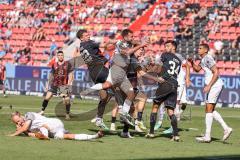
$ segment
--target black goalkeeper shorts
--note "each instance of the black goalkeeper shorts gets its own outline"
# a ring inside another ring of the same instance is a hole
[[[97,64],[99,65],[95,65],[91,67],[89,67],[89,73],[92,80],[95,84],[98,83],[104,83],[107,79],[109,73],[109,69],[103,65],[101,64]]]
[[[165,107],[169,107],[175,109],[177,102],[177,87],[171,83],[165,82],[160,84],[159,85],[156,91],[155,98],[154,97],[153,102],[160,105],[160,104],[164,102]]]

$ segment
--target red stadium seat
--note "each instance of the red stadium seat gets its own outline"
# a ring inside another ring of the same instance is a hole
[[[226,69],[224,73],[226,75],[234,75],[235,73],[233,69]]]
[[[233,68],[232,62],[230,61],[226,61],[224,65],[226,69],[227,68]]]
[[[228,33],[229,31],[229,27],[222,27],[222,29],[220,31],[223,33]]]
[[[229,35],[229,40],[233,40],[232,41],[236,39],[237,39],[238,35],[237,37],[237,34],[234,33]]]
[[[234,22],[230,21],[222,21],[221,25],[224,26],[229,26]]]
[[[217,67],[220,68],[224,68],[225,66],[225,65],[224,61],[217,61]]]

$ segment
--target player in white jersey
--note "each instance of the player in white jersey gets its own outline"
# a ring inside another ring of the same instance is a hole
[[[181,113],[186,109],[187,103],[187,93],[186,88],[190,86],[191,83],[190,78],[190,67],[187,61],[179,54],[176,55],[182,60],[182,65],[180,71],[180,72],[177,79],[178,83],[178,91],[177,100],[176,113],[177,119],[180,120]],[[186,72],[185,70],[184,68],[186,68]]]
[[[47,139],[51,138],[58,139],[65,139],[84,140],[88,140],[102,137],[103,135],[101,131],[94,135],[80,134],[71,134],[66,131],[62,122],[62,121],[56,118],[48,118],[37,113],[33,112],[28,112],[23,116],[18,112],[14,112],[11,116],[12,121],[16,124],[17,128],[15,133],[9,135],[11,136],[15,136],[19,135],[23,133],[27,134],[28,136],[35,137],[41,139]]]
[[[206,85],[203,90],[207,95],[206,98],[206,109],[205,107],[206,115],[205,119],[206,125],[206,131],[204,136],[202,137],[197,137],[196,140],[200,142],[205,142],[209,143],[211,140],[211,131],[212,123],[213,119],[220,123],[224,130],[223,141],[224,141],[229,137],[232,132],[232,128],[231,128],[226,124],[221,116],[215,109],[215,107],[221,92],[223,88],[223,82],[219,77],[218,69],[217,69],[215,60],[213,58],[209,53],[208,55],[209,47],[207,44],[202,44],[199,46],[198,53],[201,58],[201,63],[197,66],[192,59],[189,59],[189,61],[192,65],[194,70],[198,72],[202,69],[204,70],[205,74],[205,85]]]

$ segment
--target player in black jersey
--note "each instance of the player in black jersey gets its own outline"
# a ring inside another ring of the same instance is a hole
[[[157,112],[159,108],[160,105],[164,102],[165,107],[167,108],[167,112],[171,120],[171,124],[173,128],[173,136],[172,140],[177,141],[179,141],[179,138],[177,124],[177,119],[175,115],[174,114],[174,110],[176,106],[177,100],[177,88],[178,86],[177,77],[179,73],[181,65],[181,60],[175,55],[176,51],[177,45],[175,41],[166,41],[165,46],[166,52],[161,55],[160,62],[158,62],[162,64],[162,69],[160,73],[158,74],[160,79],[161,77],[163,81],[161,84],[160,82],[156,91],[156,96],[153,101],[152,111],[150,117],[150,132],[145,136],[148,138],[153,138],[154,136],[154,127],[156,122]]]
[[[107,60],[104,56],[100,54],[101,52],[99,48],[103,48],[107,45],[105,44],[100,44],[90,40],[90,34],[86,31],[88,30],[79,30],[77,33],[77,38],[81,39],[80,48],[80,55],[81,57],[84,61],[88,68],[90,76],[92,80],[95,84],[97,83],[101,83],[105,82],[108,76],[109,72],[108,66],[107,68],[106,66]],[[99,91],[100,99],[98,106],[98,110],[97,114],[96,125],[102,128],[107,129],[108,129],[104,123],[103,122],[102,118],[105,108],[106,104],[107,104],[111,97],[111,95],[106,91],[108,90],[101,90]],[[116,43],[113,41],[109,41],[108,44],[112,43]]]

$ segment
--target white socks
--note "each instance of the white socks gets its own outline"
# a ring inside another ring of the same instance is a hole
[[[103,89],[102,85],[104,85],[102,83],[98,83],[96,84],[91,87],[90,88],[94,90],[99,90]]]
[[[205,137],[211,139],[211,130],[213,119],[213,113],[206,113],[205,121],[206,125],[206,130]]]
[[[164,105],[161,105],[159,109],[159,121],[163,121],[165,112],[165,108]]]
[[[229,128],[225,122],[224,121],[220,114],[216,111],[214,111],[213,114],[214,119],[221,124],[221,125],[224,130],[227,130]]]
[[[174,110],[174,114],[176,115],[177,119],[177,121],[180,121],[180,104],[176,104],[176,108]]]
[[[126,99],[124,102],[122,109],[123,114],[124,113],[128,113],[130,109],[132,102],[130,100]]]
[[[88,140],[98,138],[98,135],[97,134],[95,135],[79,134],[75,134],[75,140]]]

